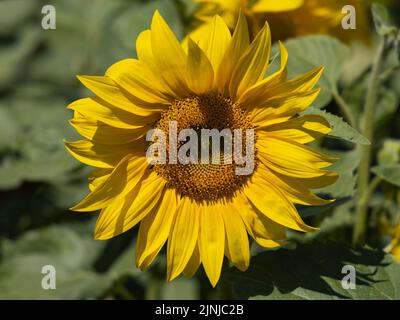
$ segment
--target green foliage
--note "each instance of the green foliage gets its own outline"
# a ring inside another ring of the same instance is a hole
[[[275,252],[264,252],[253,258],[249,269],[244,275],[235,269],[231,269],[225,276],[225,280],[231,284],[235,298],[246,299],[278,300],[276,299],[303,300],[359,299],[393,300],[400,299],[400,265],[394,262],[390,256],[381,251],[364,248],[353,249],[339,244],[315,242],[311,244],[301,245],[294,250],[283,249]],[[356,273],[356,289],[352,290],[343,289],[341,282],[347,272],[342,273],[342,268],[346,265],[354,266]]]
[[[68,299],[91,298],[99,296],[110,284],[103,275],[97,274],[90,268],[94,263],[99,253],[103,248],[105,243],[92,241],[91,231],[93,224],[87,225],[81,223],[73,225],[54,226],[38,231],[30,231],[14,242],[7,241],[2,244],[2,256],[3,262],[0,268],[0,284],[1,290],[0,297],[4,299]],[[43,290],[41,283],[43,275],[41,272],[44,265],[51,265],[55,267],[56,273],[56,290]]]

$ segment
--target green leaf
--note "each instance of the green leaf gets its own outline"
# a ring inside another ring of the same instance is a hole
[[[2,246],[2,262],[0,266],[0,299],[73,299],[96,298],[111,286],[111,280],[104,275],[96,273],[92,268],[95,262],[104,246],[105,242],[101,242],[93,240],[93,222],[85,223],[53,226],[39,230],[30,231],[15,241],[3,241]],[[41,269],[46,265],[51,265],[55,267],[56,273],[56,290],[46,290],[42,288],[41,283],[44,276]]]
[[[389,139],[385,139],[387,140],[384,140],[382,149],[379,151],[378,156],[378,162],[380,166],[397,164],[400,163],[400,140]]]
[[[371,171],[384,180],[398,187],[400,187],[400,164],[396,164],[394,165],[389,165],[377,166],[371,169]]]
[[[393,261],[392,257],[382,251],[365,248],[353,249],[344,245],[330,243],[324,244],[316,242],[311,244],[301,245],[293,250],[284,249],[264,252],[252,258],[250,268],[244,273],[232,268],[223,278],[231,284],[234,295],[240,299],[250,299],[273,300],[281,299],[310,300],[350,299],[359,300],[375,299],[382,300],[393,300],[400,299],[400,265]],[[341,282],[348,272],[342,273],[342,268],[346,265],[354,266],[356,273],[356,289],[343,289]]]
[[[373,61],[374,53],[374,47],[370,46],[366,46],[365,44],[358,42],[351,42],[350,54],[348,58],[346,59],[341,77],[341,80],[347,91],[353,86],[358,85],[360,80],[367,71]]]
[[[339,176],[337,181],[333,184],[327,187],[319,189],[313,191],[320,194],[327,195],[332,198],[338,198],[336,199],[344,198],[353,197],[357,180],[354,173],[360,162],[361,157],[359,149],[355,148],[357,149],[350,151],[334,151],[322,150],[330,155],[338,158],[339,160],[329,167],[329,170],[336,172]]]
[[[326,106],[332,98],[332,92],[337,90],[337,85],[344,65],[349,53],[349,48],[345,45],[336,39],[328,36],[321,36],[308,36],[289,40],[285,42],[289,54],[288,69],[290,78],[291,77],[303,74],[319,66],[325,66],[324,72],[318,84],[322,90],[314,105],[319,108]]]
[[[301,114],[307,114],[318,115],[324,117],[329,123],[332,129],[328,136],[335,138],[340,139],[357,144],[366,145],[370,144],[369,140],[362,135],[355,129],[353,128],[341,118],[325,111],[310,107]]]

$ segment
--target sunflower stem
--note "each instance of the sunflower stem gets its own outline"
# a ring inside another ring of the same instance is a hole
[[[361,130],[365,137],[370,141],[370,145],[364,145],[359,147],[361,152],[361,159],[358,171],[358,193],[356,211],[356,218],[353,236],[353,245],[364,245],[366,238],[368,203],[369,198],[368,194],[370,175],[371,153],[373,147],[374,129],[374,120],[377,101],[378,101],[380,81],[380,74],[385,54],[387,42],[387,38],[384,37],[379,47],[372,66],[371,77],[369,82],[364,110],[364,115],[363,122],[361,126]]]

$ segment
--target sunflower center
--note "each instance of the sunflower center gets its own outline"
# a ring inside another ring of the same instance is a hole
[[[208,94],[175,101],[170,108],[162,113],[156,128],[165,133],[166,138],[166,158],[170,159],[171,154],[189,142],[178,138],[174,146],[169,138],[174,134],[170,123],[174,124],[177,134],[185,129],[189,129],[197,135],[196,141],[198,150],[194,153],[199,156],[199,161],[190,161],[184,164],[178,161],[174,163],[158,164],[154,166],[156,173],[164,178],[167,182],[168,187],[176,189],[181,196],[186,196],[196,201],[214,202],[224,198],[231,198],[246,182],[252,174],[238,174],[238,168],[244,168],[248,165],[247,161],[242,159],[251,159],[254,169],[254,148],[255,142],[253,127],[248,117],[240,105],[220,95],[214,94]],[[210,132],[220,134],[216,136],[204,134]],[[249,158],[247,152],[252,152]],[[249,132],[253,132],[250,139]],[[215,149],[218,153],[214,154]]]

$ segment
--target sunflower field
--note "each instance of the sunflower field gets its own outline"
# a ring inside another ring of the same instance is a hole
[[[400,2],[396,0],[57,0],[0,0],[0,300],[67,300],[88,299],[158,300],[238,299],[277,300],[400,300]],[[192,148],[191,143],[216,130],[232,133],[234,151],[211,137]]]

